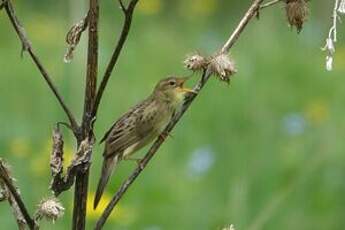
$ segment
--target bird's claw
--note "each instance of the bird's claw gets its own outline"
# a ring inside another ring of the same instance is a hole
[[[170,133],[166,132],[163,132],[160,134],[160,138],[164,140],[164,141],[169,137],[173,138],[173,137]]]

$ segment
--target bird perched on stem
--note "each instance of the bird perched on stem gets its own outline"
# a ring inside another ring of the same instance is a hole
[[[169,77],[160,81],[156,86],[150,96],[132,108],[115,122],[102,138],[101,142],[105,141],[105,146],[103,155],[104,159],[101,173],[94,201],[94,209],[97,207],[105,187],[113,171],[121,160],[134,160],[138,162],[141,159],[131,158],[132,154],[154,140],[154,139],[160,135],[166,136],[162,132],[173,116],[182,104],[187,94],[196,92],[183,86],[185,82],[188,78]]]

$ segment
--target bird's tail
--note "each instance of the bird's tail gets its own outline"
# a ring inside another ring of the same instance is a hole
[[[96,209],[99,202],[104,191],[105,187],[108,182],[109,178],[112,174],[119,160],[119,156],[118,155],[114,155],[116,156],[114,157],[105,158],[103,162],[101,174],[98,184],[96,194],[94,199],[94,203],[93,208]]]

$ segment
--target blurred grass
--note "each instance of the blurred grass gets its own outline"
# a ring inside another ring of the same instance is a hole
[[[105,229],[217,229],[232,222],[239,229],[314,229],[343,229],[345,206],[345,162],[344,148],[345,122],[343,101],[345,92],[344,68],[345,64],[345,31],[340,23],[334,72],[326,72],[324,66],[325,54],[320,51],[328,30],[331,5],[326,2],[312,2],[311,16],[302,33],[298,35],[287,27],[283,11],[280,7],[265,9],[259,21],[253,21],[242,35],[232,52],[239,70],[229,88],[213,78],[173,132],[174,137],[165,143],[158,154],[122,200],[117,213],[110,220]],[[193,0],[182,1],[144,0],[138,8],[128,42],[111,79],[100,108],[96,125],[96,134],[99,139],[112,122],[131,106],[149,94],[156,81],[170,74],[188,75],[181,63],[186,54],[195,50],[208,54],[220,47],[236,24],[247,7],[247,1],[203,0],[197,3]],[[48,195],[50,139],[53,123],[66,119],[55,99],[28,57],[20,58],[20,44],[4,13],[0,12],[0,58],[2,83],[0,87],[0,119],[2,130],[0,134],[0,154],[11,164],[26,203],[32,213],[41,198]],[[58,85],[67,102],[80,117],[82,109],[86,44],[84,36],[72,63],[67,65],[61,62],[65,51],[64,36],[70,25],[85,14],[86,2],[26,1],[16,0],[16,8],[35,49]],[[104,1],[101,8],[100,53],[100,77],[103,72],[115,44],[122,17],[114,1]],[[60,196],[67,211],[64,219],[57,221],[53,227],[45,223],[41,229],[65,229],[70,226],[72,207],[72,192],[66,192]],[[107,189],[107,197],[111,197],[121,181],[134,166],[130,163],[123,163]],[[90,185],[90,191],[94,193],[99,174],[102,146],[97,146],[94,153]],[[1,203],[0,208],[0,221],[6,229],[15,227],[14,221],[6,203]],[[72,136],[66,131],[66,153],[70,159],[75,147]],[[99,210],[92,213],[89,209],[88,222],[90,230],[99,215]],[[192,161],[207,162],[194,168]]]

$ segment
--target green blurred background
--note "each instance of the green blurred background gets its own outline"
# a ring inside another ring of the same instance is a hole
[[[215,79],[211,80],[173,132],[173,137],[166,142],[147,168],[121,201],[115,214],[111,216],[105,229],[169,230],[174,229],[217,229],[233,223],[237,230],[344,229],[345,223],[345,111],[344,107],[345,89],[345,28],[339,23],[334,72],[325,71],[325,54],[320,50],[328,33],[333,1],[311,1],[311,16],[300,35],[288,27],[282,5],[262,10],[261,20],[255,20],[249,25],[232,51],[238,70],[229,87]],[[131,106],[149,94],[157,81],[170,74],[189,75],[181,64],[187,53],[197,50],[204,54],[211,54],[223,44],[249,5],[251,1],[203,0],[141,0],[136,12],[130,36],[104,96],[96,124],[96,135],[99,139],[114,120]],[[41,198],[50,196],[48,188],[50,179],[49,162],[51,147],[51,134],[54,122],[67,120],[27,53],[20,59],[21,45],[4,12],[0,12],[0,65],[1,69],[0,100],[0,155],[10,163],[26,204],[32,214]],[[74,112],[81,118],[86,60],[86,36],[84,35],[71,64],[62,62],[66,46],[63,40],[68,29],[86,13],[87,1],[15,0],[14,4],[35,49]],[[121,27],[122,17],[116,0],[101,1],[99,73],[103,74]],[[88,212],[88,229],[92,229],[102,209],[120,183],[135,165],[124,161],[109,185],[100,209],[92,212],[90,196]],[[42,229],[67,229],[71,226],[72,190],[59,196],[66,209],[65,216],[53,225],[43,222]],[[97,145],[94,152],[89,191],[93,197],[100,170],[102,146]],[[0,203],[0,222],[3,229],[16,229],[15,222],[6,202]],[[67,164],[75,149],[74,138],[65,130],[65,152]],[[195,74],[192,81],[196,81],[199,75]]]

